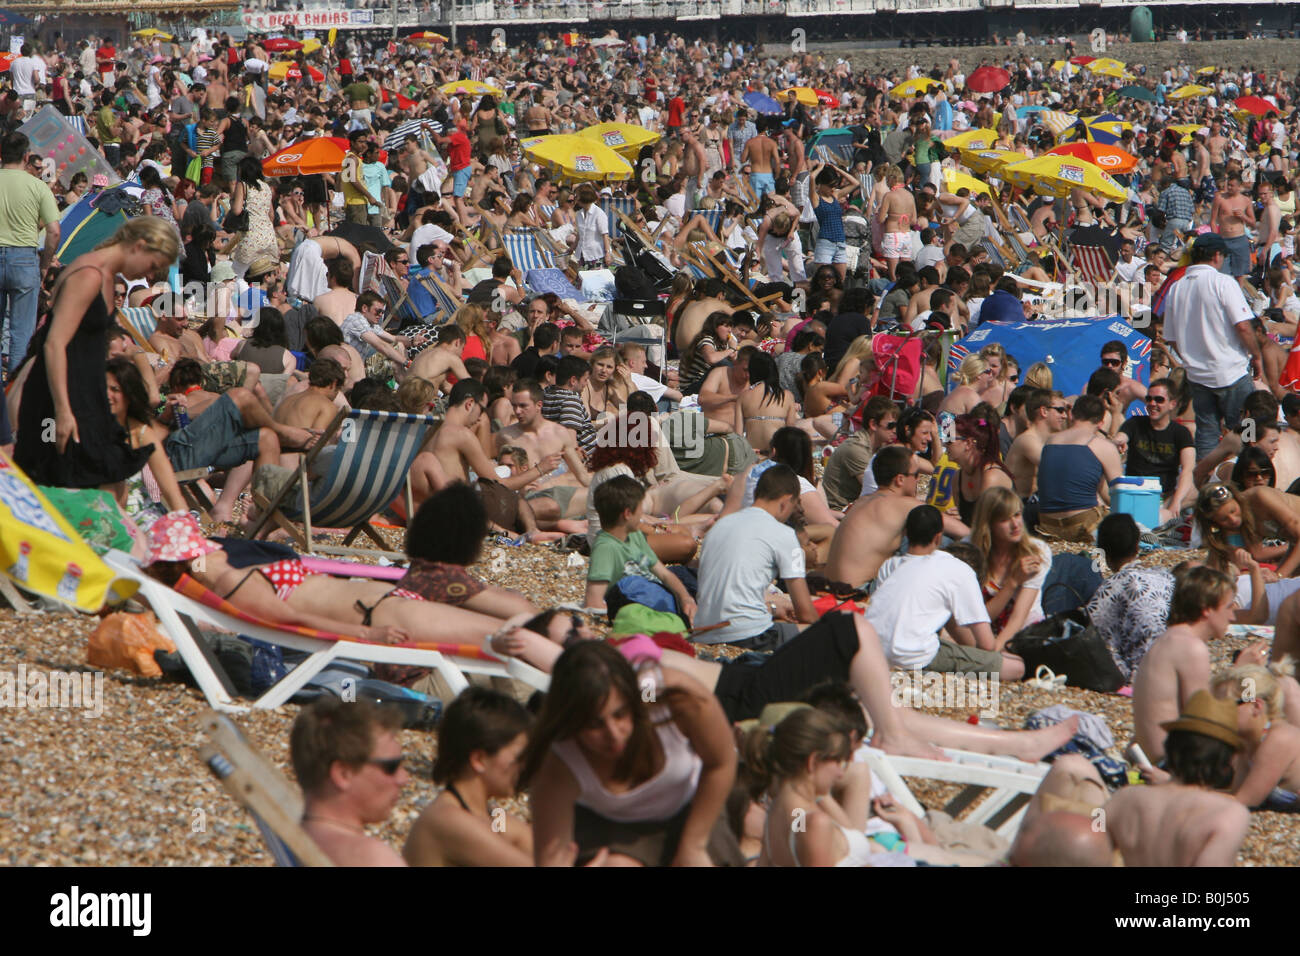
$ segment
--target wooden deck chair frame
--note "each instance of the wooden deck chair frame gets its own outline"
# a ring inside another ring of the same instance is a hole
[[[464,304],[463,299],[445,282],[438,276],[432,273],[428,273],[420,277],[426,288],[434,298],[437,305],[446,311],[446,320],[450,321],[455,312]]]
[[[739,275],[727,265],[721,262],[705,248],[687,248],[680,250],[685,257],[695,262],[707,272],[711,267],[714,275],[736,288],[756,307],[764,311],[770,308],[769,304],[781,298],[781,293],[773,293],[760,299],[753,292]]]
[[[139,347],[147,352],[156,353],[156,349],[149,343],[149,337],[144,335],[131,318],[128,310],[120,308],[115,311],[114,317],[117,324],[127,331]]]
[[[679,271],[671,262],[660,248],[657,233],[653,237],[643,229],[630,217],[616,210],[618,216],[624,228],[624,242],[626,246],[634,241],[641,246],[644,251],[662,257],[668,269],[673,272]],[[628,252],[633,252],[629,247]],[[635,258],[634,252],[631,258]]]
[[[341,429],[349,414],[349,409],[341,409],[311,449],[299,457],[299,468],[291,475],[273,499],[254,493],[254,500],[261,515],[248,537],[255,539],[270,522],[288,533],[300,550],[310,554],[316,553],[372,556],[377,553],[391,559],[402,560],[406,555],[391,550],[387,541],[371,526],[369,518],[347,530],[341,546],[316,545],[313,540],[314,529],[312,511],[310,470],[320,452]],[[301,525],[280,511],[282,507],[298,487],[304,489],[300,499],[303,505]],[[409,469],[404,479],[403,495],[407,516],[415,513]],[[352,544],[360,534],[366,534],[377,546],[379,550],[353,548]],[[391,502],[385,502],[379,507],[385,507]]]
[[[471,251],[476,258],[483,260],[484,264],[489,266],[505,252],[504,248],[496,249],[489,249],[481,239],[475,236],[465,227],[457,222],[456,227],[457,236]],[[469,265],[465,268],[474,268],[475,266]]]
[[[200,715],[199,728],[208,740],[199,750],[199,757],[226,790],[253,818],[272,856],[279,866],[332,866],[330,859],[302,828],[300,823],[304,810],[304,801],[300,792],[263,754],[250,744],[231,719],[213,710]]]
[[[1014,758],[990,756],[949,749],[943,750],[949,761],[892,756],[868,747],[866,763],[901,805],[919,817],[924,817],[925,810],[902,779],[908,776],[962,784],[964,789],[943,809],[954,817],[974,804],[974,809],[963,820],[988,827],[1011,841],[1018,831],[1030,800],[1050,768],[1046,763],[1031,764]]]
[[[454,696],[468,687],[466,673],[511,678],[545,691],[550,677],[518,659],[463,655],[460,645],[411,646],[391,645],[347,639],[337,635],[311,634],[231,615],[178,592],[145,575],[131,556],[119,551],[109,551],[103,558],[118,576],[138,583],[138,596],[148,602],[162,630],[170,638],[211,707],[224,713],[243,713],[253,709],[275,709],[288,701],[334,660],[426,667],[437,671]],[[269,644],[309,655],[250,705],[236,702],[237,691],[207,644],[199,638],[201,627],[241,634]]]

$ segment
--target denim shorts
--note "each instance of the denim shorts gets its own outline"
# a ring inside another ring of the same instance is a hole
[[[164,450],[175,471],[185,471],[205,467],[226,470],[257,458],[259,445],[259,429],[249,429],[244,426],[240,412],[229,395],[223,395],[185,428],[173,432],[165,441]]]
[[[841,264],[848,262],[846,242],[836,242],[824,239],[818,239],[814,248],[813,262],[818,265],[827,264]]]
[[[470,181],[472,173],[472,165],[453,172],[453,195],[460,198],[466,194]]]

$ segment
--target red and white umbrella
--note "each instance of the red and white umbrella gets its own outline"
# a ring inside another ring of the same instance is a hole
[[[838,98],[830,92],[820,89],[815,89],[814,92],[816,93],[819,104],[832,108],[836,108],[840,106],[840,102]]]

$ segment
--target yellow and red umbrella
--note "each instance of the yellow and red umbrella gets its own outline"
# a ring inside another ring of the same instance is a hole
[[[431,31],[420,31],[410,35],[405,38],[408,42],[429,44],[438,43],[444,43],[448,41],[447,37],[441,34]]]
[[[303,74],[297,63],[290,61],[280,61],[270,66],[269,75],[271,79],[279,81],[288,80],[299,80],[303,78]],[[307,66],[308,73],[315,82],[323,82],[325,77],[323,72],[313,66]]]
[[[338,137],[321,137],[303,140],[282,149],[263,162],[263,173],[268,177],[279,177],[297,175],[308,175],[340,172],[349,146],[348,140]]]
[[[1243,110],[1253,115],[1262,116],[1270,112],[1280,112],[1277,106],[1258,96],[1249,95],[1236,98],[1234,104],[1239,110]]]
[[[961,163],[973,172],[984,174],[992,173],[996,175],[998,170],[1005,165],[1022,162],[1030,158],[1018,150],[992,149],[977,150],[962,147],[959,152]]]
[[[1110,173],[1127,173],[1136,167],[1138,158],[1117,147],[1096,142],[1070,142],[1056,147],[1048,151],[1047,155],[1066,155],[1087,161]]]
[[[446,95],[455,95],[459,94],[480,96],[489,94],[500,97],[505,95],[504,91],[481,81],[473,80],[457,80],[442,85],[438,89]]]

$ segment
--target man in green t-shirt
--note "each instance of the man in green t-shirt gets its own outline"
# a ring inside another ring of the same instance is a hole
[[[696,612],[696,604],[680,579],[667,569],[651,548],[639,527],[644,511],[645,488],[631,476],[619,475],[604,482],[594,492],[594,502],[603,528],[592,547],[585,600],[585,605],[590,608],[603,607],[608,589],[627,576],[638,576],[662,585],[675,599],[679,615],[689,622]]]
[[[52,260],[60,242],[59,212],[51,189],[27,167],[29,141],[26,135],[16,131],[6,134],[0,141],[0,291],[0,302],[5,303],[3,321],[9,331],[8,371],[12,374],[24,358],[36,326],[38,299],[42,276]],[[39,233],[43,228],[45,232],[44,250],[39,254],[37,247]]]
[[[96,114],[96,134],[100,141],[104,157],[115,170],[120,160],[122,125],[113,108],[113,93],[108,89],[101,93],[99,109]]]
[[[358,119],[369,125],[373,122],[372,107],[377,106],[378,102],[374,88],[367,81],[365,72],[359,72],[355,77],[353,82],[346,87],[344,91],[351,105],[354,119]]]

